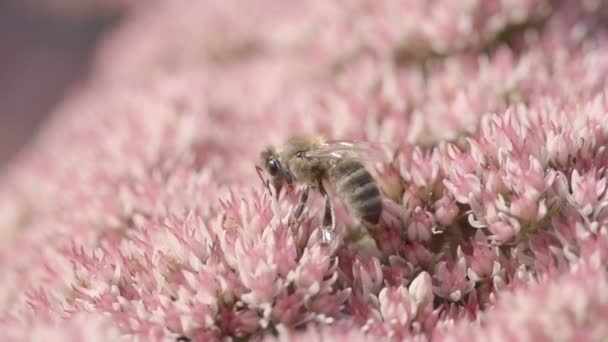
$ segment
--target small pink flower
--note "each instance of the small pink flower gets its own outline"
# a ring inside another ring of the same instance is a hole
[[[581,176],[576,169],[572,172],[571,181],[572,194],[570,202],[584,215],[591,215],[601,196],[605,193],[607,180],[605,176],[601,178],[597,171],[593,170]]]
[[[383,288],[378,297],[380,304],[380,310],[383,320],[393,326],[404,326],[410,323],[411,320],[415,317],[417,310],[416,303],[409,293],[407,288],[403,285],[398,287],[387,287]]]
[[[378,248],[381,251],[386,255],[394,255],[398,252],[402,245],[401,231],[400,227],[391,226],[387,226],[380,229],[376,229],[371,232]]]
[[[415,265],[420,265],[426,267],[432,265],[436,254],[433,253],[425,246],[421,243],[411,243],[413,244],[408,244],[403,247],[403,254],[406,261],[411,263]]]
[[[469,204],[471,196],[475,196],[480,193],[481,189],[481,183],[478,177],[473,174],[459,174],[454,171],[449,175],[451,176],[443,181],[445,186],[455,198],[457,202],[464,204]]]
[[[484,192],[481,196],[473,198],[472,197],[470,202],[471,212],[468,217],[469,223],[476,228],[483,228],[502,219],[508,211],[508,209],[505,198],[501,194],[497,194],[486,192]]]
[[[243,242],[239,241],[236,248],[236,255],[238,259],[238,271],[239,277],[245,287],[252,291],[245,295],[244,300],[253,305],[271,302],[278,292],[280,284],[277,281],[277,263],[270,251],[261,244],[245,247]]]
[[[546,188],[546,173],[542,165],[537,159],[530,155],[531,156],[513,157],[507,158],[505,164],[506,171],[505,182],[508,188],[515,192],[517,194],[524,195],[529,199],[534,201],[538,199],[540,195]]]
[[[575,214],[571,214],[564,217],[557,217],[553,218],[551,223],[555,232],[555,236],[565,250],[566,256],[571,255],[577,251],[579,241],[584,240],[588,235],[582,227],[579,216]],[[572,259],[577,259],[574,255]]]
[[[499,167],[495,165],[492,165],[487,167],[484,171],[484,175],[485,183],[484,190],[488,193],[492,193],[505,195],[512,191],[507,186],[504,181],[504,176],[505,172]]]
[[[223,308],[220,312],[220,316],[218,320],[218,324],[222,330],[232,335],[239,337],[246,336],[259,328],[261,321],[259,315],[256,311],[247,309],[241,310],[234,308],[231,309],[227,308]]]
[[[413,184],[421,188],[428,188],[435,184],[438,178],[440,170],[439,155],[437,150],[434,150],[430,153],[424,153],[420,148],[415,147],[411,159],[411,165],[409,165],[409,171]]]
[[[537,201],[537,200],[529,198],[524,193],[523,195],[512,199],[510,206],[510,213],[515,217],[519,218],[522,222],[529,223],[533,223],[539,221],[544,218],[547,212],[547,208],[544,200]]]
[[[569,162],[572,157],[576,155],[578,148],[576,141],[571,131],[568,127],[555,127],[552,129],[548,129],[547,132],[546,147],[548,160],[552,160],[561,166],[565,166]]]
[[[497,274],[500,269],[500,265],[497,261],[495,251],[488,247],[480,245],[479,243],[473,243],[473,254],[467,257],[469,266],[467,273],[468,276],[472,281],[477,282],[487,279]]]
[[[341,315],[346,301],[353,296],[351,289],[338,290],[332,293],[327,292],[335,290],[326,288],[323,293],[310,301],[306,307],[315,312],[317,318],[321,318],[324,316],[330,320],[334,317]],[[303,317],[312,316],[311,313]]]
[[[315,244],[304,251],[299,262],[293,274],[295,284],[306,293],[310,295],[316,295],[320,290],[325,276],[329,270],[335,267],[332,263],[330,256],[326,252],[321,245]]]
[[[399,256],[395,255],[390,255],[388,258],[388,265],[382,267],[384,278],[386,283],[393,286],[398,286],[406,283],[407,279],[409,278],[413,271],[413,265],[405,259]]]
[[[412,282],[409,286],[409,292],[412,299],[416,304],[417,308],[422,309],[433,304],[433,297],[434,299],[432,284],[432,280],[430,275],[426,272],[421,272]]]
[[[405,189],[402,198],[402,205],[404,210],[402,210],[402,217],[407,217],[407,215],[410,215],[415,208],[423,206],[426,199],[421,195],[418,187],[412,184]]]
[[[458,215],[460,210],[454,200],[447,195],[444,195],[434,204],[435,208],[435,217],[438,223],[444,226],[448,226],[452,224]]]
[[[378,299],[374,296],[370,296],[364,297],[353,294],[348,300],[349,308],[348,312],[358,324],[362,325],[371,320],[381,320],[381,314],[379,310],[379,304]]]
[[[283,323],[288,326],[292,326],[297,324],[302,319],[301,315],[299,311],[304,304],[304,293],[296,293],[285,296],[278,299],[273,309],[272,316],[274,321]]]
[[[473,289],[474,283],[467,279],[467,268],[465,256],[460,256],[455,264],[449,266],[447,262],[442,261],[437,264],[435,272],[435,280],[434,293],[439,296],[453,302],[459,301]]]
[[[521,228],[520,223],[515,219],[504,216],[500,221],[497,221],[488,225],[488,228],[493,235],[489,238],[501,241],[509,241],[518,235]]]
[[[428,241],[431,237],[433,233],[433,229],[435,228],[435,221],[433,215],[427,211],[423,211],[420,207],[417,207],[411,217],[409,223],[407,230],[407,236],[410,241]]]
[[[376,257],[370,257],[365,259],[360,258],[356,258],[352,267],[353,281],[353,287],[355,292],[363,296],[366,296],[370,294],[377,294],[383,284],[383,274],[380,262]]]

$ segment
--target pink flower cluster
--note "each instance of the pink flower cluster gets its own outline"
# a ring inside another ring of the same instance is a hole
[[[415,341],[601,339],[608,334],[602,324],[608,310],[608,201],[607,180],[608,152],[608,65],[607,6],[599,1],[361,1],[337,5],[321,1],[291,2],[262,0],[187,3],[165,2],[137,8],[99,47],[94,71],[84,87],[67,97],[55,110],[51,121],[23,154],[9,166],[0,183],[0,315],[0,338],[16,342],[43,338],[205,341],[240,339],[272,341],[311,340],[411,340]],[[315,132],[331,138],[380,141],[390,149],[392,159],[369,166],[383,192],[383,211],[379,228],[362,230],[338,204],[337,237],[329,247],[321,245],[318,233],[324,206],[315,195],[298,223],[287,224],[299,197],[297,191],[273,202],[254,172],[260,150],[294,135]]]

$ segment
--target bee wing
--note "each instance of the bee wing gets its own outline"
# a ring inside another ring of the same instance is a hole
[[[355,156],[363,161],[374,162],[386,162],[391,160],[390,150],[386,144],[374,142],[352,141],[332,141],[321,144],[321,146],[305,153],[306,157],[310,157],[336,159],[341,159],[346,157]]]

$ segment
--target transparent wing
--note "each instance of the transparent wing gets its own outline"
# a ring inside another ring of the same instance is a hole
[[[376,142],[352,141],[330,141],[321,145],[319,148],[306,152],[306,157],[310,157],[336,159],[341,159],[347,157],[355,157],[364,161],[373,162],[389,162],[392,158],[392,154],[391,150],[387,144]]]

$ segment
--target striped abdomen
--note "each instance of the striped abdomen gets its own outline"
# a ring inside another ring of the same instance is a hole
[[[336,193],[341,197],[351,214],[355,215],[367,223],[374,224],[378,224],[382,210],[381,194],[375,181],[362,163],[354,159],[341,159],[336,161],[329,171],[329,178],[335,188]]]

